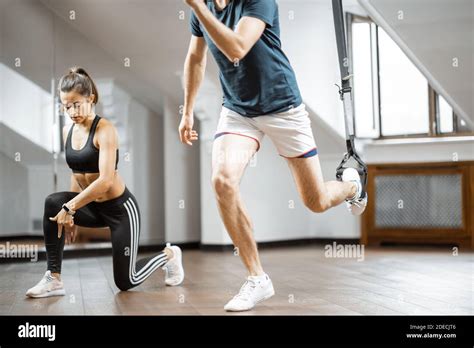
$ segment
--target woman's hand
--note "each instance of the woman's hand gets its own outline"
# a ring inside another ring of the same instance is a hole
[[[71,215],[67,214],[67,212],[63,209],[61,209],[55,217],[49,217],[50,221],[54,221],[57,222],[58,226],[58,239],[61,238],[62,234],[63,227],[68,226],[66,227],[72,228],[74,225],[74,217]]]
[[[65,243],[67,244],[71,244],[74,242],[75,242],[77,234],[77,226],[75,225],[71,226],[67,225],[64,225],[65,235]]]

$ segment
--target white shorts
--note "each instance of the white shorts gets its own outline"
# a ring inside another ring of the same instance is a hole
[[[317,147],[313,135],[309,115],[305,108],[304,104],[285,112],[253,117],[245,117],[223,106],[215,136],[215,139],[227,134],[232,134],[239,135],[251,138],[257,141],[259,150],[262,139],[266,135],[270,138],[280,155],[287,158],[305,158],[317,155]]]

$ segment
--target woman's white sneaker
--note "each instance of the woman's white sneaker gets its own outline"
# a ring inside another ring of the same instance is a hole
[[[246,311],[250,310],[255,307],[255,305],[273,296],[275,292],[274,291],[273,285],[269,277],[266,274],[262,276],[249,276],[237,295],[225,305],[224,309],[227,311],[237,312],[240,311]]]
[[[40,298],[54,296],[65,296],[65,291],[64,286],[62,281],[52,276],[50,271],[48,270],[38,284],[31,288],[26,292],[26,296],[34,298]]]
[[[182,263],[182,253],[181,249],[177,246],[172,246],[168,242],[166,248],[173,250],[173,257],[162,267],[165,271],[165,281],[166,285],[171,286],[175,286],[179,285],[183,282],[184,278],[184,271]]]
[[[351,214],[356,215],[361,215],[365,211],[367,204],[368,196],[362,185],[360,176],[358,172],[355,168],[346,168],[342,175],[342,182],[354,182],[357,186],[357,191],[354,197],[350,199],[346,199],[346,205]]]

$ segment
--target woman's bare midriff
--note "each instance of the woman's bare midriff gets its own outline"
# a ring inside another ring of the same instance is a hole
[[[110,189],[102,196],[96,199],[95,202],[102,202],[110,200],[118,197],[122,195],[125,189],[125,185],[117,170],[116,170],[114,177],[114,181]],[[76,180],[80,187],[84,190],[96,180],[97,180],[100,174],[98,173],[73,173]]]

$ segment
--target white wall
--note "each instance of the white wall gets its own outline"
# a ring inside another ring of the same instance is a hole
[[[165,242],[164,207],[164,178],[163,153],[164,149],[163,136],[164,133],[162,116],[151,112],[141,104],[132,99],[129,109],[129,116],[131,152],[131,166],[133,167],[134,179],[130,186],[133,186],[133,193],[136,197],[139,203],[142,221],[142,228],[140,240],[140,245],[149,244],[157,244]],[[121,161],[124,162],[124,154],[122,152]]]
[[[164,165],[165,176],[164,180],[165,184],[165,238],[167,242],[196,242],[200,240],[200,180],[199,157],[199,144],[196,144],[191,148],[181,144],[178,134],[178,129],[180,117],[179,110],[179,105],[168,98],[165,102],[164,115],[164,134],[163,138],[164,144]],[[199,129],[198,119],[196,121],[196,129]]]
[[[344,124],[342,104],[339,99],[337,88],[334,84],[340,81],[332,11],[331,1],[295,1],[279,0],[280,16],[283,49],[288,56],[297,76],[299,85],[305,104],[313,110],[321,122],[327,123],[340,137],[341,142],[344,137]]]

